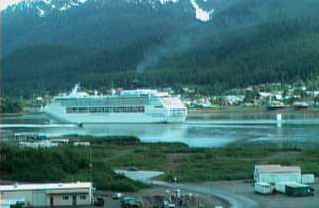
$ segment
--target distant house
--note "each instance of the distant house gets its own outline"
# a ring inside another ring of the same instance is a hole
[[[14,138],[14,133],[12,131],[3,129],[0,129],[0,142],[2,141],[6,141],[10,139]]]
[[[259,92],[259,95],[261,99],[268,99],[273,97],[274,95],[272,93],[266,92]]]
[[[283,100],[283,96],[282,93],[278,93],[274,95],[275,99],[281,101]]]
[[[195,93],[195,89],[190,89],[192,88],[183,87],[185,88],[182,88],[184,92],[189,93]]]
[[[225,96],[225,103],[229,105],[237,105],[243,102],[245,98],[245,96],[243,95],[227,95],[229,96]]]
[[[306,95],[308,96],[315,97],[319,96],[319,91],[306,91]]]
[[[39,95],[36,99],[36,101],[41,102],[43,101],[43,98],[40,96]]]
[[[88,206],[92,204],[93,198],[93,190],[92,183],[67,183],[45,184],[28,184],[8,185],[0,186],[0,207],[6,207],[12,205],[12,202],[22,202],[26,205],[32,207],[67,207]]]
[[[19,142],[19,144],[20,146],[25,147],[38,149],[39,148],[49,148],[56,147],[60,144],[56,143],[54,143],[49,140],[46,140],[42,141],[35,141]]]
[[[90,146],[90,142],[74,142],[73,145],[76,146]]]
[[[263,183],[274,184],[284,182],[292,182],[301,183],[301,179],[302,177],[301,172],[301,168],[296,166],[291,166],[271,165],[257,165],[255,166],[254,175],[254,181],[257,183]]]
[[[14,137],[17,142],[34,141],[39,141],[48,139],[47,135],[45,134],[33,132],[18,132],[20,133],[16,133],[15,132]]]
[[[68,144],[70,143],[70,139],[64,138],[56,138],[54,139],[50,139],[49,141],[55,144],[61,145]]]

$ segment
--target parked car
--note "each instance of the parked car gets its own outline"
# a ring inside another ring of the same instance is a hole
[[[165,200],[163,202],[162,208],[175,208],[175,204]]]
[[[112,199],[117,200],[122,198],[123,196],[123,194],[121,193],[113,193],[112,195]]]
[[[102,197],[98,197],[94,199],[94,206],[101,207],[105,206],[104,205],[104,199]]]
[[[121,208],[142,208],[143,206],[142,202],[138,199],[134,197],[123,197],[121,200]]]
[[[274,192],[274,188],[271,184],[267,183],[263,183],[261,182],[259,183],[255,183],[254,189],[256,193],[264,195],[271,194]]]
[[[27,207],[25,203],[26,202],[21,201],[17,201],[14,205],[10,205],[10,208],[23,208]]]
[[[286,188],[286,194],[289,196],[295,197],[299,197],[314,196],[314,192],[315,190],[311,187],[307,185],[302,184],[298,185],[297,184],[295,185],[287,185]]]

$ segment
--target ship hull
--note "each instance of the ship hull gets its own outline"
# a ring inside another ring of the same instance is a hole
[[[141,123],[139,124],[148,123],[184,123],[186,119],[186,115],[170,115],[169,111],[155,114],[146,112],[142,113],[74,113],[70,114],[66,113],[64,108],[56,106],[50,106],[43,111],[51,117],[59,121],[68,123],[85,124],[111,123],[132,123],[136,124]]]
[[[126,115],[112,115],[108,114],[94,115],[86,114],[66,116],[65,117],[56,115],[49,113],[48,114],[52,117],[63,122],[72,123],[79,123],[77,124],[89,123],[93,124],[100,123],[135,123],[133,124],[139,123],[143,124],[144,123],[184,123],[186,119],[185,117],[175,117],[171,118],[169,117],[157,118],[153,118],[153,117],[141,114],[131,115],[130,116]]]

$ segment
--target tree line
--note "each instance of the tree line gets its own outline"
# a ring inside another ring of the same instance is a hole
[[[252,26],[248,26],[232,31],[224,31],[219,34],[213,33],[186,50],[177,51],[161,58],[156,64],[148,68],[143,72],[139,73],[135,70],[147,51],[162,44],[164,40],[150,37],[146,39],[137,40],[126,46],[112,50],[106,49],[99,49],[85,50],[59,45],[41,45],[18,50],[4,60],[4,92],[13,96],[48,91],[52,93],[71,88],[75,83],[80,82],[87,88],[98,89],[112,87],[132,88],[137,87],[148,87],[183,86],[187,85],[197,86],[205,92],[215,94],[221,93],[229,89],[264,83],[271,83],[275,82],[288,83],[298,80],[306,81],[319,74],[319,17],[310,16],[296,18],[281,19]]]

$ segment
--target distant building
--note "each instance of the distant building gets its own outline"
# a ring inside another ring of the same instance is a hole
[[[224,99],[226,104],[229,105],[236,105],[240,104],[245,100],[245,96],[243,95],[228,95],[227,97],[226,95]]]
[[[284,182],[292,182],[301,183],[301,168],[296,166],[291,166],[271,165],[257,165],[255,166],[254,175],[254,179],[256,183],[263,183],[274,184]]]
[[[49,148],[56,147],[60,144],[56,143],[54,143],[49,140],[45,140],[43,141],[39,141],[23,142],[19,142],[19,145],[23,147],[36,148],[34,149],[43,148]]]
[[[90,142],[74,142],[73,145],[76,146],[90,146]]]
[[[261,99],[268,99],[273,97],[274,95],[272,93],[268,92],[259,92],[259,95]]]
[[[49,141],[56,144],[61,145],[69,144],[70,143],[70,139],[64,138],[56,138],[54,139],[50,139]]]
[[[21,133],[16,133],[15,132],[14,137],[17,142],[34,141],[39,141],[48,139],[47,135],[45,134],[33,132],[19,132]]]
[[[278,93],[274,95],[275,99],[281,101],[283,100],[283,96],[282,93]]]
[[[8,130],[0,129],[0,142],[3,141],[7,141],[13,138],[14,138],[14,133],[12,131]]]
[[[12,185],[8,185],[0,186],[0,207],[5,207],[13,203],[11,202],[22,202],[26,205],[32,207],[55,207],[68,206],[72,207],[81,206],[88,206],[92,204],[93,198],[93,190],[92,183],[68,183],[46,184],[30,184]]]
[[[192,88],[183,87],[185,88],[182,88],[184,92],[189,93],[195,93],[195,89],[190,89]]]
[[[37,102],[43,102],[43,98],[40,96],[39,95],[36,99]]]

